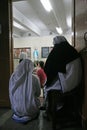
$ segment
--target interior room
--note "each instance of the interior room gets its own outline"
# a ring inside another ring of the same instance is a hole
[[[53,37],[57,36],[58,35],[63,35],[66,37],[70,44],[72,44],[72,39],[73,31],[72,26],[73,8],[73,0],[68,1],[66,0],[52,0],[50,1],[51,7],[50,11],[47,4],[47,10],[45,9],[40,0],[35,1],[33,0],[29,0],[21,1],[13,0],[13,35],[14,59],[14,69],[15,69],[18,63],[19,59],[19,55],[17,56],[16,56],[17,54],[15,53],[21,53],[17,51],[23,49],[24,47],[29,55],[28,56],[32,61],[34,61],[34,58],[33,53],[35,49],[37,49],[39,54],[38,59],[38,60],[42,60],[45,62],[48,55],[50,51],[53,46]]]
[[[0,2],[0,130],[11,130],[9,129],[16,130],[14,129],[19,130],[19,129],[26,130],[53,130],[53,126],[52,121],[47,121],[47,120],[43,118],[43,114],[45,111],[40,109],[40,114],[38,118],[34,120],[29,122],[25,125],[14,121],[12,118],[13,112],[11,108],[11,105],[9,95],[9,80],[11,76],[11,74],[15,71],[20,59],[20,55],[22,51],[26,53],[26,57],[34,62],[34,61],[39,60],[46,61],[49,54],[53,48],[53,37],[61,35],[65,36],[69,43],[81,54],[83,68],[83,78],[82,87],[84,88],[83,95],[84,98],[82,103],[81,110],[79,113],[81,121],[80,124],[82,125],[76,124],[78,126],[70,126],[68,129],[66,126],[61,130],[86,130],[87,128],[87,0],[50,0],[46,0],[46,4],[47,8],[45,7],[44,6],[43,0],[3,0],[1,1]],[[41,89],[41,94],[39,98],[42,104],[43,102],[43,89]],[[35,56],[35,51],[39,52],[38,53],[37,59]],[[18,94],[19,98],[21,94]],[[54,95],[53,98],[54,100]]]

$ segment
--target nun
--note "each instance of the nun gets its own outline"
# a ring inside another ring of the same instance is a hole
[[[19,122],[24,123],[31,120],[36,118],[37,116],[38,118],[39,112],[40,102],[39,98],[41,91],[40,87],[41,88],[39,79],[36,75],[32,74],[33,69],[34,67],[33,62],[29,59],[23,59],[19,64],[16,69],[12,74],[9,81],[9,95],[11,106],[11,108],[13,112],[12,118],[16,121]]]
[[[67,92],[71,91],[73,89],[78,86],[81,81],[82,77],[82,68],[81,59],[79,54],[75,48],[69,44],[69,43],[64,36],[57,36],[53,38],[53,42],[54,46],[47,59],[44,67],[44,70],[47,76],[47,81],[45,87],[45,92],[47,92],[52,89],[59,90],[64,93]]]

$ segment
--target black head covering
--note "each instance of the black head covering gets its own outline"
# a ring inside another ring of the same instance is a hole
[[[58,74],[58,72],[65,73],[66,73],[66,64],[67,64],[72,61],[79,57],[79,53],[75,50],[75,48],[71,46],[65,38],[64,36],[56,36],[53,40],[54,47],[48,56],[48,57],[45,64],[44,69],[45,72],[47,76],[47,80],[46,84],[47,86],[52,85],[50,84],[54,81]]]

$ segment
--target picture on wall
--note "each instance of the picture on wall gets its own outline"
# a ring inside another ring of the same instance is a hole
[[[49,54],[49,47],[42,47],[41,50],[41,57],[43,58],[47,58]]]
[[[30,47],[28,48],[14,48],[13,51],[13,55],[14,59],[20,59],[20,55],[21,53],[25,53],[28,59],[29,57],[31,60],[31,48]]]

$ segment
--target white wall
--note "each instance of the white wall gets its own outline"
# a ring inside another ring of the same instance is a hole
[[[39,59],[41,59],[41,47],[49,47],[54,45],[52,43],[53,37],[51,36],[47,37],[33,37],[19,38],[14,38],[14,48],[20,48],[31,47],[31,58],[33,61],[33,52],[35,48],[37,48],[39,53]]]

